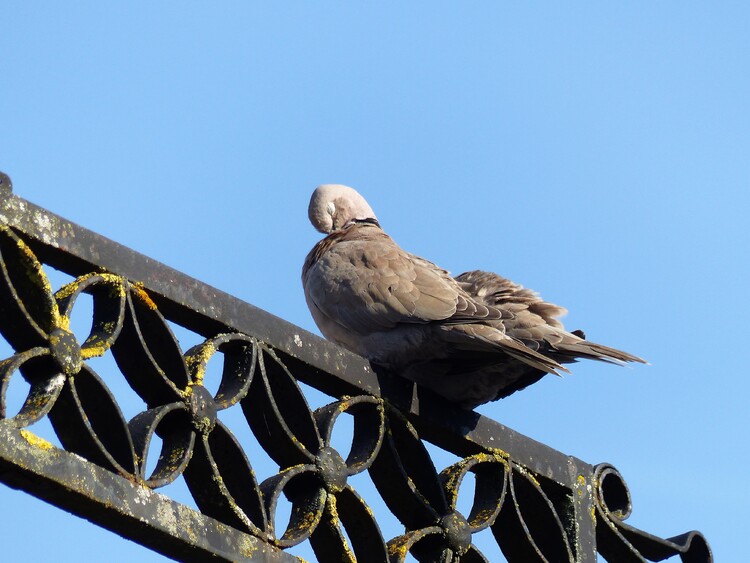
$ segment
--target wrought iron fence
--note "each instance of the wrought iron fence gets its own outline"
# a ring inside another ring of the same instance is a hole
[[[624,523],[632,510],[626,482],[612,465],[593,466],[554,450],[478,414],[457,409],[402,380],[373,372],[364,360],[271,315],[67,221],[12,194],[9,177],[0,175],[0,332],[13,350],[0,364],[0,480],[86,518],[178,561],[297,561],[285,550],[308,541],[319,561],[399,562],[408,560],[473,563],[488,560],[471,540],[487,528],[509,562],[595,561],[598,553],[612,562],[658,561],[678,554],[687,563],[712,561],[711,550],[701,534],[693,531],[664,541]],[[93,359],[111,355],[123,380],[139,397],[140,412],[127,420],[107,378],[93,370]],[[403,524],[403,534],[385,539],[378,519],[356,487],[356,476],[367,473],[387,510]],[[181,477],[187,485],[197,510],[155,493]],[[84,295],[91,301],[89,334],[76,334],[70,321]],[[21,377],[28,385],[28,395],[18,408],[10,410],[6,395],[12,380]],[[352,427],[351,451],[343,454],[332,442],[333,431],[345,419]],[[426,441],[461,458],[438,472]],[[332,397],[329,404],[312,410],[300,381]],[[43,418],[49,421],[60,443],[57,447],[28,429]],[[227,412],[241,413],[242,431],[255,440],[249,447],[223,420]],[[279,471],[259,483],[252,467],[263,456],[271,459]],[[201,336],[198,344],[184,351],[174,333],[175,325]],[[463,514],[457,502],[463,483],[473,479],[473,501]],[[53,292],[48,267],[65,272],[73,279]],[[220,366],[220,385],[212,392],[203,383],[212,366]],[[279,503],[289,503],[288,515],[278,518]]]

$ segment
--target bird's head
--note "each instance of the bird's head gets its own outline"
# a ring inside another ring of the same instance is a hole
[[[369,221],[377,224],[377,219],[373,211],[365,199],[354,189],[343,185],[335,184],[324,184],[316,188],[312,195],[308,210],[308,216],[313,226],[322,233],[329,234],[340,229],[356,221]]]

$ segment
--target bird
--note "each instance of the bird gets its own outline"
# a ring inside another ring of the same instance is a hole
[[[326,236],[315,245],[306,257],[302,271],[302,282],[306,301],[314,321],[324,337],[365,358],[374,366],[410,380],[467,409],[508,396],[538,381],[547,374],[559,375],[570,371],[563,365],[584,358],[622,365],[630,362],[647,363],[643,359],[619,350],[589,341],[581,330],[567,331],[559,319],[567,312],[564,308],[544,301],[537,293],[494,273],[478,270],[470,271],[455,277],[434,263],[404,250],[383,230],[372,208],[354,188],[338,184],[322,184],[313,191],[308,208],[308,217],[314,228]]]

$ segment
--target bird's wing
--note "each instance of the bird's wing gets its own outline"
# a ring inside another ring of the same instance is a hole
[[[446,271],[428,261],[405,252],[382,231],[373,227],[347,230],[343,235],[332,234],[318,244],[326,244],[325,250],[316,252],[317,260],[310,260],[303,276],[306,296],[322,313],[339,324],[360,334],[388,329],[400,323],[422,323],[439,322],[456,323],[476,319],[501,318],[501,312],[476,302],[462,290]]]
[[[442,291],[446,294],[452,295],[454,302],[454,310],[448,317],[434,318],[424,318],[430,321],[441,321],[445,324],[469,323],[482,321],[507,319],[512,317],[511,313],[481,302],[475,299],[461,288],[455,279],[451,277],[449,272],[423,258],[401,251],[410,262],[415,271],[417,276],[414,283],[420,291],[422,296],[427,296],[438,290]]]

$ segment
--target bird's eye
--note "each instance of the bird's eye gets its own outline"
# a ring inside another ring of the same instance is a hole
[[[329,215],[333,216],[336,210],[335,205],[333,202],[329,202],[326,209]]]

